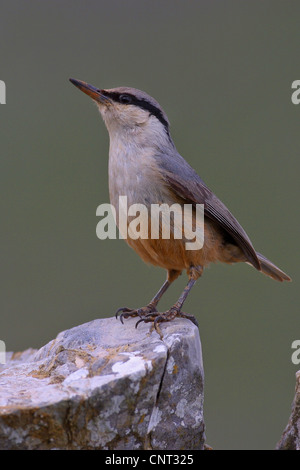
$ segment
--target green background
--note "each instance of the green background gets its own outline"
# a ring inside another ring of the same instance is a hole
[[[70,76],[100,87],[131,86],[145,90],[162,104],[171,122],[171,133],[179,151],[198,172],[207,184],[226,204],[246,230],[256,248],[293,277],[293,283],[277,283],[244,264],[234,266],[214,265],[207,269],[187,300],[185,310],[196,315],[199,322],[206,378],[205,413],[208,443],[216,449],[273,449],[280,437],[290,414],[297,367],[291,363],[291,342],[300,338],[298,269],[299,259],[299,231],[300,107],[291,103],[291,83],[299,78],[300,4],[296,1],[140,1],[56,1],[11,1],[2,2],[0,20],[0,79],[6,82],[8,104],[0,106],[1,203],[1,297],[0,338],[6,342],[7,350],[21,350],[31,347],[37,348],[49,341],[60,331],[99,317],[112,316],[117,308],[124,305],[135,307],[146,305],[166,277],[163,270],[145,265],[122,240],[99,241],[96,237],[96,207],[109,200],[107,178],[108,134],[92,101],[68,82]],[[186,276],[180,276],[161,302],[161,308],[166,309],[175,301],[186,283]]]

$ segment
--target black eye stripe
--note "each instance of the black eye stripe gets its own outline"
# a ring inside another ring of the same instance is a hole
[[[147,111],[151,114],[155,116],[164,126],[169,133],[169,125],[163,115],[162,111],[154,105],[148,101],[144,99],[138,99],[133,95],[129,93],[108,92],[103,90],[100,92],[106,96],[119,103],[126,105],[134,105],[139,107]]]

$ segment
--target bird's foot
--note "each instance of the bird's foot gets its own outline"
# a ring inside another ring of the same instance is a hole
[[[192,315],[182,312],[179,308],[175,307],[171,307],[168,311],[161,313],[156,311],[154,312],[150,312],[145,315],[139,320],[138,321],[135,326],[137,327],[139,323],[143,322],[147,323],[149,322],[153,322],[154,324],[155,329],[159,332],[158,327],[159,327],[159,323],[171,321],[175,318],[177,317],[186,318],[193,322],[198,328],[198,323],[195,317]]]
[[[123,307],[119,308],[116,312],[116,317],[117,319],[119,315],[119,317],[122,324],[125,322],[122,320],[132,317],[139,317],[142,321],[144,317],[148,315],[154,315],[158,313],[155,307],[151,303],[146,306],[141,308],[135,309],[131,309],[127,307]]]

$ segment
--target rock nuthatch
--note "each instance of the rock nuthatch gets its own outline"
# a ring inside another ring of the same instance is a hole
[[[109,158],[109,188],[111,204],[115,207],[117,216],[120,210],[119,203],[119,196],[127,196],[128,205],[139,203],[149,208],[154,204],[182,205],[189,204],[194,208],[198,204],[204,204],[204,243],[202,248],[197,250],[185,250],[185,238],[178,239],[174,237],[175,225],[172,221],[170,238],[127,238],[127,242],[145,262],[167,269],[167,278],[163,285],[146,307],[132,309],[125,307],[118,309],[116,315],[120,314],[121,321],[131,316],[141,317],[139,321],[152,322],[157,329],[159,322],[169,321],[178,316],[188,318],[196,324],[194,316],[182,312],[182,307],[190,290],[202,273],[204,268],[211,263],[219,261],[225,263],[245,262],[277,281],[291,281],[290,277],[265,257],[256,251],[245,231],[226,207],[205,184],[199,176],[177,151],[170,134],[168,118],[158,102],[144,92],[133,88],[124,87],[109,89],[98,89],[82,81],[70,79],[73,84],[93,99],[97,105],[108,130],[110,139]],[[187,271],[188,283],[178,300],[168,311],[162,313],[157,311],[157,304],[171,283],[180,275],[183,270]]]

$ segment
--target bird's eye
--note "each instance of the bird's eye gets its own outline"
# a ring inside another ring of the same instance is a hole
[[[132,102],[132,98],[129,95],[125,94],[121,94],[119,98],[120,102],[123,104],[130,104]]]

